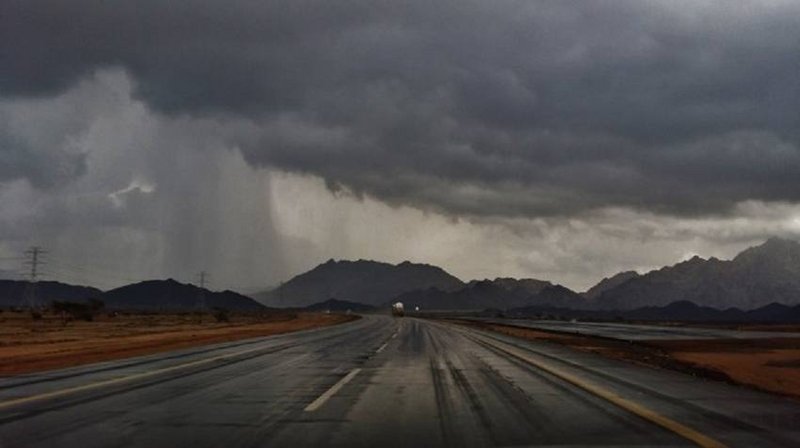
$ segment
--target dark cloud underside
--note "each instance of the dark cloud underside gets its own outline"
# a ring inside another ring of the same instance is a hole
[[[8,98],[53,96],[102,68],[123,67],[135,82],[135,95],[161,114],[247,123],[226,135],[228,145],[239,147],[250,164],[322,176],[332,188],[339,186],[384,200],[459,215],[531,216],[572,215],[603,207],[630,207],[659,213],[698,216],[732,211],[736,204],[749,199],[796,202],[800,200],[800,76],[800,4],[791,2],[611,2],[518,1],[498,2],[254,1],[136,2],[6,0],[0,8],[0,94]],[[0,180],[15,176],[35,178],[47,161],[10,131],[0,130],[4,168],[0,168]],[[62,160],[66,175],[81,176],[80,153]]]

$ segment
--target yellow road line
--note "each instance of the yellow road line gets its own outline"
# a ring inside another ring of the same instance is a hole
[[[236,352],[212,357],[151,371],[96,382],[54,391],[39,394],[0,402],[0,410],[19,405],[44,400],[61,397],[84,391],[91,390],[113,385],[155,376],[165,373],[202,365],[250,353],[264,349],[264,346]]]
[[[696,430],[639,404],[624,398],[608,390],[584,380],[576,376],[535,359],[523,351],[474,334],[472,337],[479,339],[484,343],[493,347],[515,358],[532,365],[552,375],[557,377],[636,415],[676,434],[704,448],[726,448],[724,444]]]

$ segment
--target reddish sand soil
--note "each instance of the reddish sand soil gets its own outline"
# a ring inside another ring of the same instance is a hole
[[[800,397],[800,338],[775,338],[774,339],[740,340],[653,341],[649,343],[668,352],[674,359],[707,369],[724,373],[735,382],[749,385],[773,392]]]
[[[45,316],[43,320],[33,321],[28,314],[0,313],[0,375],[12,375],[80,365],[90,363],[124,358],[202,345],[277,334],[337,324],[357,319],[357,316],[314,313],[273,313],[256,316],[233,315],[228,323],[216,323],[212,317],[206,316],[201,323],[196,315],[140,315],[100,316],[93,322],[73,321],[64,325],[57,316]]]
[[[533,330],[507,325],[490,324],[467,321],[453,321],[461,324],[470,325],[524,339],[548,341],[613,358],[626,360],[640,364],[679,371],[716,380],[725,381],[800,399],[800,338],[783,338],[746,340],[738,339],[628,342],[609,339]]]

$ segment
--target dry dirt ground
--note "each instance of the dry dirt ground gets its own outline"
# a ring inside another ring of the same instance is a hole
[[[93,322],[73,321],[64,324],[59,316],[47,315],[41,320],[32,320],[29,314],[7,312],[0,313],[0,375],[12,375],[80,365],[209,344],[289,332],[341,323],[359,318],[355,316],[334,314],[275,312],[258,315],[232,315],[228,323],[218,323],[212,316],[205,316],[201,322],[196,315],[163,314],[100,315]]]
[[[484,329],[526,339],[544,340],[599,354],[655,367],[675,370],[712,379],[725,381],[800,399],[800,338],[695,340],[628,342],[609,339],[547,332],[506,325],[489,324],[470,321],[456,321],[461,324],[478,326]]]
[[[800,338],[777,338],[773,339],[739,340],[667,341],[651,342],[651,344],[665,351],[676,360],[723,373],[735,382],[753,386],[768,391],[775,392],[800,398]]]

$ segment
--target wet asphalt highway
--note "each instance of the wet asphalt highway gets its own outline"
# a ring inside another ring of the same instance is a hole
[[[546,343],[522,341],[425,320],[368,315],[361,320],[334,327],[206,347],[34,375],[0,379],[0,447],[162,447],[435,446],[797,446],[800,441],[800,403],[728,385],[611,360]]]

